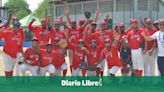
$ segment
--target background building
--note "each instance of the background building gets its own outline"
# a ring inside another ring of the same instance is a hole
[[[90,19],[93,19],[95,15],[96,8],[100,8],[101,11],[99,21],[98,19],[98,23],[102,20],[104,19],[106,14],[110,14],[110,21],[112,25],[114,25],[121,22],[125,23],[127,26],[127,28],[129,24],[129,20],[132,18],[142,19],[143,20],[149,17],[152,18],[154,19],[152,20],[156,20],[164,17],[164,0],[49,0],[52,1],[50,2],[55,4],[55,12],[54,16],[55,18],[59,18],[62,14],[63,16],[63,11],[64,7],[69,7],[69,8],[71,11],[71,17],[77,20],[82,17],[83,19],[84,17],[84,12],[86,11],[90,11],[92,14],[92,18]]]

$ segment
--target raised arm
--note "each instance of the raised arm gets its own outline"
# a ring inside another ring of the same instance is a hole
[[[99,17],[100,9],[98,7],[96,10],[96,16],[93,22],[97,22],[97,21]]]
[[[71,19],[69,15],[70,11],[68,8],[65,8],[64,11],[64,16],[65,14],[69,24],[71,24]]]
[[[33,31],[34,26],[33,28],[32,24],[37,20],[33,19],[32,19],[28,25],[29,26],[27,26],[30,31]]]
[[[155,39],[150,36],[147,36],[143,31],[141,34],[144,38],[145,40],[150,41],[154,40]]]

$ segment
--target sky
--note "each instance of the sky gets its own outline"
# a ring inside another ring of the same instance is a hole
[[[39,6],[37,5],[43,1],[44,0],[26,0],[29,5],[29,9],[30,7],[31,11],[33,11]],[[7,0],[2,0],[2,4],[3,6],[6,1],[7,3]]]

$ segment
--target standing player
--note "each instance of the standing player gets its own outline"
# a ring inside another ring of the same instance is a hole
[[[56,52],[55,57],[55,62],[54,60],[53,64],[56,68],[56,70],[55,75],[60,76],[61,76],[61,70],[63,72],[63,76],[66,76],[67,70],[67,65],[65,61],[66,52],[66,48],[64,48],[60,47],[59,42],[62,40],[58,37],[55,37],[54,42],[55,40],[53,48],[55,51]]]
[[[38,40],[41,48],[45,48],[46,43],[49,41],[50,36],[50,32],[47,27],[47,24],[46,19],[42,19],[41,24],[43,25],[41,26],[37,26],[35,27],[31,25],[35,22],[35,19],[34,19],[29,23],[28,27],[30,31],[32,31],[33,34],[34,32],[34,36],[37,37]]]
[[[127,40],[130,47],[131,48],[132,60],[134,70],[134,74],[137,76],[142,76],[142,72],[144,67],[143,57],[142,48],[143,38],[141,34],[141,32],[144,30],[139,29],[138,26],[138,21],[135,19],[131,19],[130,24],[131,22],[131,28],[129,32],[127,34]]]
[[[16,64],[19,62],[17,62],[22,53],[21,51],[20,53],[20,50],[23,42],[22,38],[23,39],[21,34],[17,31],[19,31],[19,22],[17,21],[15,22],[13,22],[13,29],[8,29],[4,32],[1,32],[0,34],[0,38],[4,38],[5,43],[4,45],[3,52],[3,56],[5,67],[5,75],[8,76],[12,76],[13,74],[13,70],[16,62]]]
[[[40,52],[40,64],[39,65],[40,69],[40,73],[38,73],[42,76],[46,75],[46,72],[49,72],[49,75],[52,76],[54,75],[55,71],[56,70],[54,65],[53,64],[54,60],[55,62],[55,51],[52,50],[52,43],[48,42],[46,45],[46,49],[42,49]]]
[[[35,37],[33,37],[32,42],[32,47],[27,48],[25,52],[25,63],[24,64],[20,64],[20,70],[23,76],[24,74],[25,76],[26,71],[30,71],[32,75],[33,76],[37,76],[39,72],[38,69],[39,71],[39,66],[38,68],[39,62],[39,57],[40,53],[39,50],[39,46],[38,39]]]
[[[160,20],[159,25],[160,30],[156,32],[150,36],[148,36],[143,32],[142,34],[144,38],[148,41],[151,41],[155,39],[157,40],[158,48],[158,56],[157,60],[158,68],[160,72],[161,76],[164,76],[164,61],[163,63],[164,59],[164,20],[162,20],[164,19]]]
[[[145,49],[144,58],[144,75],[147,76],[154,76],[155,74],[155,66],[156,52],[157,52],[156,49],[157,51],[156,46],[156,41],[154,40],[150,41],[145,41],[145,46],[144,51]],[[152,20],[148,18],[146,21],[146,24],[145,33],[149,36],[153,34],[157,31],[156,29],[152,27]]]

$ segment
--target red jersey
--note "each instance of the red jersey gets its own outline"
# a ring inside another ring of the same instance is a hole
[[[74,29],[70,28],[71,27],[66,26],[66,28],[68,31],[68,36],[69,38],[74,35],[74,36],[82,38],[82,33],[85,27],[78,27]]]
[[[135,31],[132,30],[128,32],[127,37],[128,43],[131,49],[136,49],[140,48],[140,45],[144,40],[141,34],[143,30],[139,29]]]
[[[58,37],[60,39],[66,39],[66,36],[64,31],[63,30],[55,31],[57,30],[52,30],[50,36],[51,34],[51,38],[53,41],[55,37]]]
[[[22,46],[23,40],[21,39],[23,39],[20,33],[19,32],[15,33],[14,34],[13,30],[6,30],[5,32],[1,33],[0,34],[0,38],[4,38],[5,43],[4,46],[3,51],[7,54],[13,58],[16,58],[18,52],[19,54],[20,50],[21,48],[22,50]]]
[[[112,46],[110,50],[107,50],[106,48],[102,50],[101,58],[102,56],[102,58],[106,58],[107,60],[108,67],[109,69],[113,67],[114,66],[116,66],[121,67],[121,63],[120,59],[118,55],[118,51],[117,48],[116,48]]]
[[[112,41],[113,37],[113,31],[109,30],[104,31],[106,32],[100,32],[100,39],[104,40],[103,41],[108,38],[110,38]]]
[[[54,61],[55,63],[55,51],[51,51],[51,53],[49,53],[45,50],[41,50],[40,57],[40,66],[43,67],[48,66],[48,65],[53,63]]]
[[[149,36],[150,36],[156,32],[157,30],[154,28],[149,29],[151,30],[145,29],[145,33]],[[153,43],[154,44],[156,40],[151,40],[153,41],[148,41],[147,44],[147,50],[149,50],[153,47]]]
[[[25,56],[26,60],[32,61],[31,62],[31,64],[29,65],[36,66],[38,65],[39,55],[39,53],[38,52],[34,50],[30,47],[31,48],[27,48],[25,52]]]
[[[70,44],[68,48],[72,49],[73,55],[73,60],[72,65],[74,69],[77,69],[79,65],[79,64],[83,62],[86,54],[86,51],[82,50],[79,48],[78,47],[76,44]]]
[[[30,22],[30,24],[28,26],[29,30],[33,32],[31,33],[33,33],[35,37],[37,37],[38,40],[40,44],[41,48],[44,48],[46,43],[49,41],[50,35],[50,31],[48,29],[44,30],[43,30],[41,26],[34,26],[36,27],[32,26],[32,23],[34,22]]]
[[[101,57],[101,52],[103,48],[102,46],[98,46],[98,44],[96,48],[92,48],[89,44],[87,47],[90,53],[87,55],[87,60],[88,64],[93,65],[98,62]]]
[[[55,62],[53,62],[53,63],[57,69],[60,68],[63,63],[65,63],[65,58],[66,50],[61,48],[62,47],[57,48],[59,47],[54,47],[55,53],[56,51],[55,58]]]

